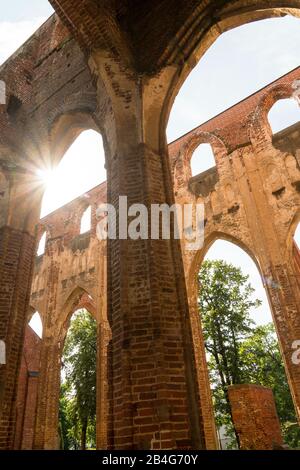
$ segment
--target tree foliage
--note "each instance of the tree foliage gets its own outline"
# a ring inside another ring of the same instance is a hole
[[[273,324],[262,326],[256,326],[250,315],[251,309],[256,308],[262,303],[253,297],[254,290],[248,282],[248,276],[243,275],[242,270],[221,260],[213,261],[208,260],[203,263],[198,277],[199,283],[199,308],[202,324],[216,415],[217,427],[225,426],[228,436],[232,437],[234,433],[228,396],[228,386],[236,384],[249,383],[254,383],[269,387],[273,390],[279,418],[281,422],[283,433],[287,443],[292,446],[298,445],[298,441],[300,437],[299,428],[296,424],[295,412],[287,381],[283,364]]]
[[[61,387],[60,408],[60,431],[62,444],[62,448],[67,449],[85,449],[87,444],[91,447],[95,447],[96,398],[96,368],[97,346],[97,326],[95,320],[84,310],[79,312],[71,322],[63,353],[63,382]]]

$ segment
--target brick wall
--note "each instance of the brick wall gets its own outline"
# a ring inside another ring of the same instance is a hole
[[[274,397],[271,389],[257,385],[233,385],[228,390],[232,413],[233,422],[239,438],[241,450],[271,450],[282,445],[283,443],[279,421],[275,405]]]

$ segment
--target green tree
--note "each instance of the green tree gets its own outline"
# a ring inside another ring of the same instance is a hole
[[[71,323],[64,347],[63,356],[63,374],[64,378],[61,393],[60,405],[61,411],[60,427],[64,445],[68,445],[76,449],[80,440],[80,449],[85,450],[87,441],[91,447],[95,445],[96,390],[97,326],[95,320],[84,310],[79,312]]]
[[[205,347],[209,354],[208,364],[210,371],[216,411],[216,418],[218,426],[225,425],[230,428],[231,422],[231,410],[228,395],[228,386],[242,382],[241,371],[241,364],[239,350],[241,342],[250,332],[253,325],[249,312],[251,308],[260,305],[260,301],[252,299],[254,290],[248,282],[248,277],[242,274],[241,270],[221,260],[213,261],[206,260],[202,265],[199,275],[199,306],[203,328]]]
[[[297,441],[297,428],[294,409],[273,325],[257,327],[250,317],[250,309],[258,307],[261,303],[258,299],[253,299],[254,290],[248,282],[248,276],[243,275],[242,270],[221,260],[204,262],[199,273],[199,307],[203,328],[206,350],[208,354],[208,365],[211,381],[218,428],[225,424],[228,436],[232,436],[235,432],[232,425],[231,412],[228,396],[228,386],[243,383],[255,383],[272,388],[275,397],[278,413],[287,444],[294,445]]]

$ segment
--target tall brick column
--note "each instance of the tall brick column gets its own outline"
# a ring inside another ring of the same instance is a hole
[[[41,369],[39,381],[37,409],[35,431],[33,449],[38,450],[58,450],[60,445],[59,440],[58,428],[59,408],[60,380],[61,362],[61,351],[56,341],[51,338],[44,338],[41,353]]]
[[[203,429],[190,321],[180,245],[177,240],[117,239],[108,241],[108,307],[112,333],[112,396],[114,449],[170,449],[191,448],[204,448]],[[117,61],[95,53],[90,64],[98,79],[100,108],[103,102],[103,83],[110,98],[111,107],[105,109],[105,132],[107,139],[108,201],[118,209],[119,196],[128,196],[128,207],[136,203],[145,205],[150,212],[151,204],[174,204],[174,199],[165,136],[164,110],[166,98],[176,70],[170,67],[155,77],[140,78]]]
[[[0,365],[0,449],[9,449],[13,447],[14,433],[17,387],[19,370],[23,345],[24,330],[28,311],[31,283],[32,267],[35,245],[35,239],[31,234],[8,226],[1,226],[0,231],[0,339],[5,341],[6,347],[6,365]]]
[[[239,437],[240,445],[242,450],[271,450],[283,444],[279,420],[276,409],[273,394],[271,389],[257,385],[247,384],[243,385],[233,385],[228,388],[229,398],[231,406],[234,426]]]
[[[52,320],[56,318],[57,304],[57,295],[59,271],[59,264],[55,258],[53,246],[48,246],[48,251],[51,261],[48,266],[46,299],[47,313],[45,317],[47,320],[44,325],[42,346],[41,351],[41,362],[38,397],[34,444],[34,449],[41,449],[52,450],[59,449],[58,421],[59,413],[58,407],[60,388],[61,354],[63,345],[61,343],[62,338],[59,337],[57,324]]]
[[[288,201],[294,195],[291,191],[289,182],[283,179],[286,172],[282,166],[281,153],[270,144],[265,138],[261,138],[257,143],[252,142],[251,151],[247,149],[239,150],[239,158],[234,159],[233,168],[247,218],[254,248],[260,268],[264,284],[267,291],[273,318],[277,333],[288,380],[299,421],[300,413],[300,366],[293,361],[293,344],[300,339],[300,292],[295,270],[292,261],[287,254],[286,243],[287,234],[284,230],[283,217],[273,191],[282,190],[287,191]],[[277,164],[273,176],[268,174],[266,170],[270,164]],[[258,126],[257,120],[253,122]]]

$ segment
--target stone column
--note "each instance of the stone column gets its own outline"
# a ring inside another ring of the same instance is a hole
[[[269,145],[265,144],[261,149],[254,146],[249,149],[242,149],[238,151],[240,157],[234,159],[234,166],[236,178],[242,199],[253,247],[267,293],[287,375],[297,414],[299,420],[300,412],[300,366],[293,361],[293,344],[300,339],[300,298],[299,285],[296,280],[295,273],[291,262],[286,255],[286,240],[284,236],[286,228],[282,222],[284,218],[284,204],[290,204],[283,199],[282,203],[277,205],[276,191],[284,189],[290,197],[295,195],[291,193],[286,179],[286,172],[282,166],[282,154]],[[270,175],[269,165],[271,161],[274,168]]]
[[[51,260],[48,267],[47,274],[47,289],[45,293],[46,299],[45,305],[47,309],[43,314],[44,322],[43,339],[41,353],[40,374],[38,396],[36,424],[35,430],[34,449],[43,449],[54,450],[59,448],[58,423],[60,384],[61,356],[63,345],[63,338],[60,338],[57,305],[57,292],[59,285],[58,281],[59,277],[60,265],[53,255],[56,249],[55,244],[48,244],[48,254]]]
[[[196,282],[190,287],[189,304],[193,335],[194,346],[195,350],[197,374],[200,392],[201,412],[203,424],[205,444],[205,448],[208,450],[217,450],[219,447],[214,412],[211,389],[210,388],[210,381],[206,358],[203,333],[197,299],[198,291]]]
[[[270,450],[283,445],[283,441],[281,433],[280,424],[277,413],[273,394],[271,389],[258,385],[246,384],[244,385],[233,385],[228,388],[229,397],[232,413],[233,423],[239,438],[241,450]]]
[[[33,446],[34,433],[35,423],[36,410],[37,396],[38,385],[39,371],[28,371],[28,377],[26,394],[25,411],[23,425],[23,431],[22,442],[21,446],[22,450],[32,450]]]
[[[294,403],[298,420],[300,419],[300,368],[298,362],[295,362],[293,358],[295,350],[293,345],[300,340],[299,297],[299,287],[296,281],[292,267],[287,263],[282,262],[267,267],[263,272],[264,282],[268,295],[275,325],[277,332],[281,351],[286,370],[287,378]]]
[[[33,445],[33,449],[38,450],[58,450],[60,446],[58,430],[59,418],[60,373],[61,367],[61,348],[54,339],[45,337],[43,340],[41,355],[41,365],[38,392],[38,396],[36,416],[35,433]]]
[[[97,364],[96,408],[96,446],[98,450],[103,450],[107,449],[108,443],[108,386],[109,386],[107,378],[108,370],[107,372],[108,362],[108,346],[110,334],[106,324],[99,324],[98,329]]]
[[[204,449],[203,425],[200,410],[199,392],[181,251],[178,240],[125,239],[121,237],[108,241],[108,309],[112,332],[113,375],[112,379],[113,413],[113,448],[118,449]],[[165,135],[167,98],[176,71],[175,67],[169,67],[153,77],[141,77],[122,65],[119,60],[112,59],[100,52],[95,52],[90,62],[93,73],[98,77],[99,107],[105,115],[104,124],[107,148],[108,192],[108,202],[118,209],[119,196],[127,196],[128,208],[133,204],[144,204],[150,213],[151,204],[173,204],[174,200]]]
[[[96,445],[97,449],[102,450],[107,449],[108,445],[108,414],[109,410],[108,397],[108,389],[109,385],[108,380],[108,345],[111,338],[111,334],[109,324],[107,318],[107,265],[106,261],[107,253],[107,248],[106,243],[98,243],[96,256],[98,260],[96,271],[97,286],[96,287],[96,307],[97,329],[97,373],[96,396]]]

